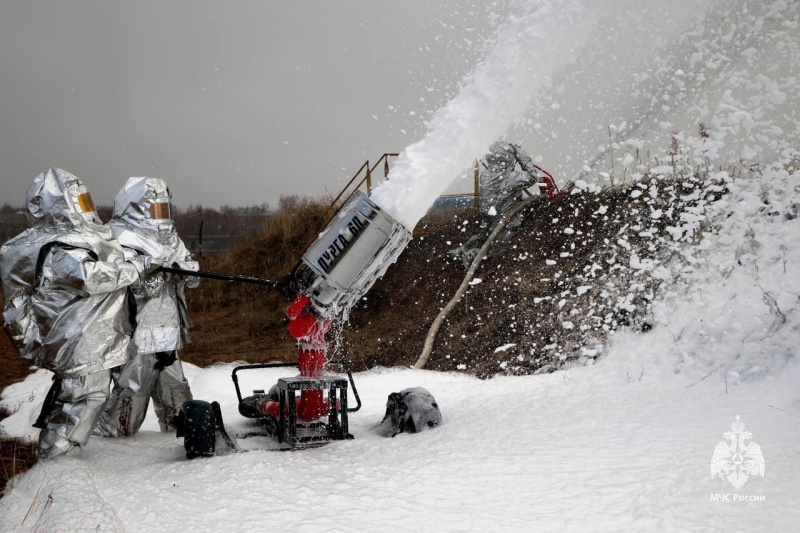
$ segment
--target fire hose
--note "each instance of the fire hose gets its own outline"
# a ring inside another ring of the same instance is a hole
[[[480,249],[470,266],[461,285],[446,306],[441,310],[432,324],[426,337],[422,352],[414,365],[415,369],[424,369],[429,359],[440,326],[462,298],[480,264],[493,242],[517,213],[538,199],[538,196],[531,196],[521,202],[501,218]]]

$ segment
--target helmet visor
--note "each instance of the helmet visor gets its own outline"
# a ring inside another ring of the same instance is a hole
[[[82,213],[86,213],[95,212],[96,210],[91,194],[89,192],[85,192],[78,195],[77,199],[79,207]]]
[[[150,219],[171,219],[171,210],[170,203],[153,203],[150,207]]]

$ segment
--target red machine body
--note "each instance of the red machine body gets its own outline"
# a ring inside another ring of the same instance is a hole
[[[541,172],[539,185],[540,189],[546,194],[549,201],[553,201],[560,197],[563,193],[557,186],[555,181],[551,174],[537,165],[533,166]]]
[[[299,349],[298,358],[298,368],[301,377],[313,379],[324,377],[328,346],[324,336],[330,329],[330,320],[322,319],[316,316],[310,304],[311,300],[304,294],[300,293],[290,304],[287,308],[286,313],[290,321],[287,329],[290,336],[297,340]],[[324,399],[322,390],[303,390],[297,402],[297,418],[305,422],[310,422],[328,413],[328,403]],[[265,402],[261,406],[262,413],[273,417],[277,419],[280,414],[279,402],[270,400]]]

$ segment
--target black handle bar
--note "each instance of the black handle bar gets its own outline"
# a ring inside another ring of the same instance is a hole
[[[246,276],[233,275],[202,271],[197,271],[161,266],[155,271],[179,275],[189,277],[196,277],[234,282],[251,284],[270,287],[282,290],[287,284],[287,282],[270,280]]]
[[[297,363],[271,362],[273,363],[260,363],[241,365],[234,368],[231,376],[234,383],[238,401],[241,403],[243,399],[240,388],[237,373],[242,370],[248,370],[264,368],[285,367],[296,367]],[[348,408],[347,412],[356,412],[361,408],[362,404],[360,397],[356,388],[351,370],[346,360],[332,360],[328,363],[342,366],[348,377],[357,405],[355,408]]]

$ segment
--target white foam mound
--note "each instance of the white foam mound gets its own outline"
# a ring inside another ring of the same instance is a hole
[[[42,462],[24,475],[16,478],[13,483],[13,491],[2,500],[5,518],[0,521],[3,526],[3,531],[38,532],[81,531],[126,532],[125,527],[119,519],[113,506],[106,502],[98,490],[88,464],[79,458],[64,457],[57,460]]]

